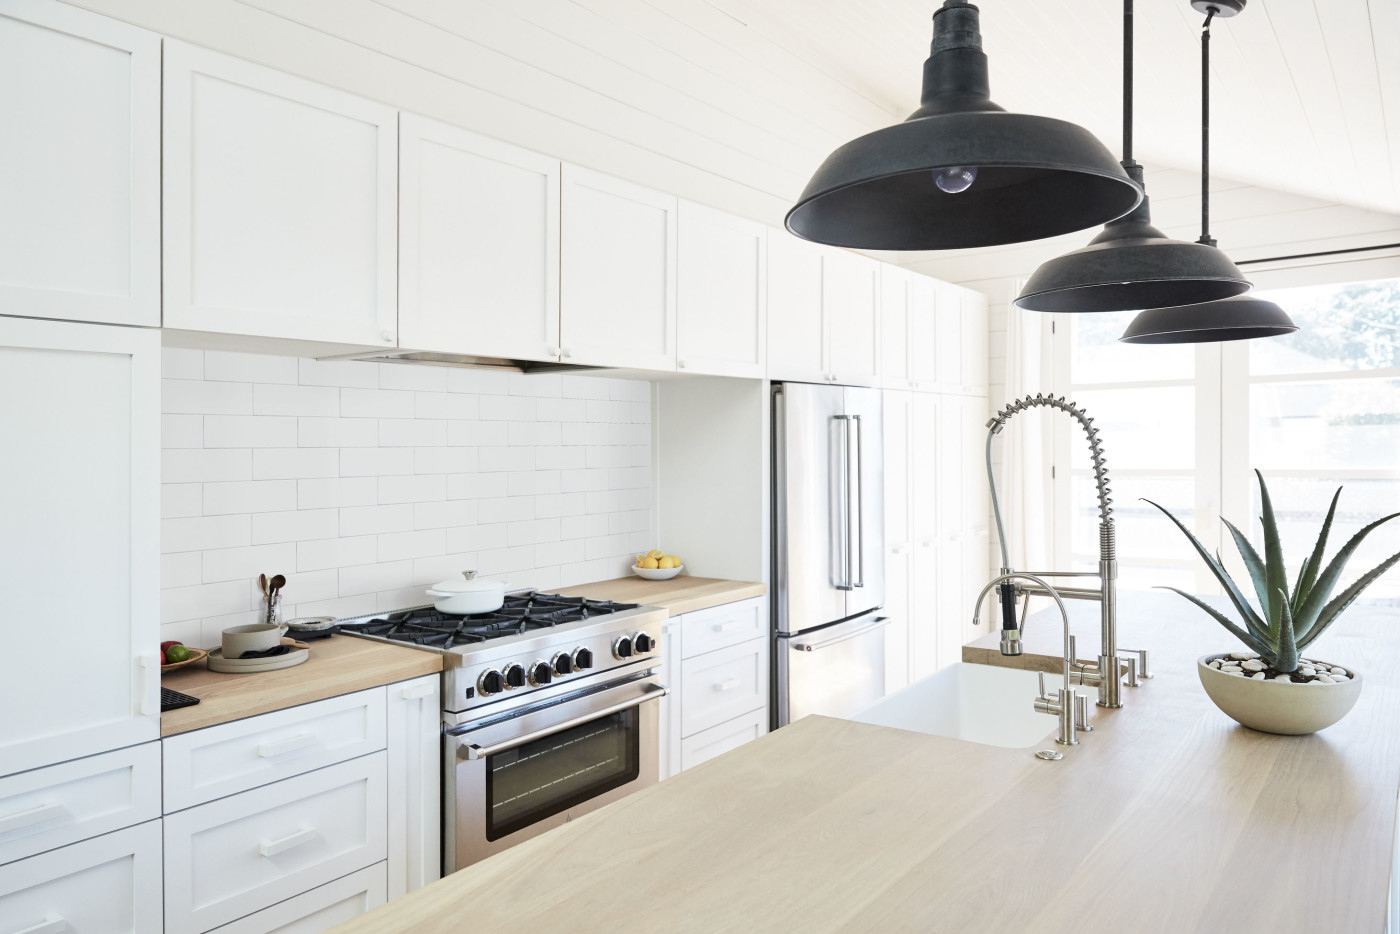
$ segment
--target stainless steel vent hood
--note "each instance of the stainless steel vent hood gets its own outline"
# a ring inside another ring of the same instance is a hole
[[[528,374],[536,373],[595,370],[599,367],[557,362],[525,360],[428,351],[412,351],[386,350],[363,354],[358,354],[326,359],[352,359],[372,362],[414,364],[495,370]]]

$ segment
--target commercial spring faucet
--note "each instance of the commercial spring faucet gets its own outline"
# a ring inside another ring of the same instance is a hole
[[[1061,597],[1099,601],[1101,608],[1101,643],[1096,665],[1075,664],[1077,683],[1098,686],[1098,707],[1121,708],[1122,673],[1119,660],[1126,661],[1128,686],[1138,686],[1140,678],[1149,678],[1146,650],[1120,650],[1117,645],[1116,540],[1107,469],[1098,429],[1084,410],[1063,398],[1036,394],[1006,404],[987,424],[986,466],[1002,561],[997,586],[1002,618],[1000,649],[1004,656],[1022,655],[1021,624],[1017,618],[1018,595],[1031,596]],[[1055,408],[1072,416],[1084,430],[1089,443],[1099,507],[1099,567],[1097,572],[1025,572],[1016,575],[1010,567],[1009,553],[993,465],[993,441],[1013,415],[1035,407]],[[1029,577],[1099,577],[1098,589],[1059,587],[1052,589],[1042,582],[1022,583]]]

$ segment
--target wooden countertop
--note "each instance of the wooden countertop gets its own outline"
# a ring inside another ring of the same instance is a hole
[[[560,594],[612,600],[627,603],[637,603],[665,608],[674,616],[766,594],[766,587],[763,583],[694,577],[682,575],[667,581],[651,581],[634,576],[559,589]]]
[[[1311,737],[1284,737],[1252,732],[1227,719],[1204,695],[1194,668],[1196,656],[1233,646],[1228,634],[1171,594],[1121,595],[1122,644],[1152,650],[1157,679],[1125,692],[1125,708],[1094,711],[1095,728],[1059,762],[1036,761],[1029,749],[1004,749],[827,718],[805,719],[417,891],[335,929],[342,934],[455,933],[469,917],[473,928],[557,926],[560,917],[609,931],[945,931],[949,932],[1288,931],[1381,932],[1385,923],[1400,771],[1400,651],[1395,634],[1400,611],[1355,608],[1313,651],[1322,658],[1359,668],[1366,680],[1358,705],[1342,723]],[[1076,613],[1090,627],[1097,608],[1088,604]]]
[[[251,674],[226,674],[209,671],[203,661],[162,674],[162,686],[200,698],[201,704],[161,713],[161,736],[167,736],[441,671],[443,658],[436,653],[337,634],[327,639],[311,641],[308,661],[290,668]]]

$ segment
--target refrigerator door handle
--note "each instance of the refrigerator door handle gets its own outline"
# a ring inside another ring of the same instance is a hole
[[[850,539],[850,478],[849,463],[850,441],[850,415],[834,415],[833,420],[833,436],[830,452],[832,462],[830,471],[832,487],[829,521],[829,537],[831,556],[833,586],[839,590],[847,591],[853,589],[851,569]]]
[[[794,651],[803,652],[811,652],[853,639],[888,625],[890,621],[889,617],[880,616],[875,618],[868,624],[838,636],[815,642],[794,642],[791,647]]]
[[[848,534],[852,539],[848,547],[848,568],[854,564],[854,569],[848,571],[848,578],[853,588],[864,588],[864,557],[865,545],[864,522],[865,514],[863,488],[861,415],[854,415],[849,417],[854,427],[855,444],[853,452],[848,451],[847,463],[849,468],[853,458],[855,466],[854,478],[847,482],[848,491],[853,488],[855,492],[855,513],[848,521]]]

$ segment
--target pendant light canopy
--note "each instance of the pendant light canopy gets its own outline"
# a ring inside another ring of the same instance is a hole
[[[1222,299],[1168,307],[1156,307],[1142,312],[1135,317],[1120,340],[1126,343],[1151,344],[1172,344],[1218,342],[1278,336],[1299,330],[1281,307],[1272,302],[1248,295],[1235,295]],[[1209,55],[1210,26],[1214,16],[1231,17],[1243,11],[1245,0],[1191,0],[1192,8],[1207,14],[1201,35],[1202,128],[1202,234],[1196,245],[1213,250],[1216,242],[1209,234]]]
[[[1100,141],[1080,126],[1051,118],[1008,113],[989,99],[986,55],[982,52],[978,7],[963,0],[947,0],[935,14],[932,52],[925,63],[921,107],[902,123],[862,136],[836,149],[818,169],[786,219],[786,228],[799,237],[830,245],[881,250],[933,250],[989,246],[1040,239],[1099,225],[1133,210],[1142,193]]]
[[[1029,279],[1014,304],[1029,310],[1054,313],[1104,312],[1144,309],[1211,301],[1244,293],[1251,286],[1227,255],[1213,246],[1170,239],[1151,224],[1149,201],[1145,194],[1140,204],[1126,216],[1110,222],[1085,248],[1051,259],[1039,267]],[[1144,173],[1132,156],[1133,104],[1133,0],[1124,0],[1123,91],[1123,169],[1141,187]]]

